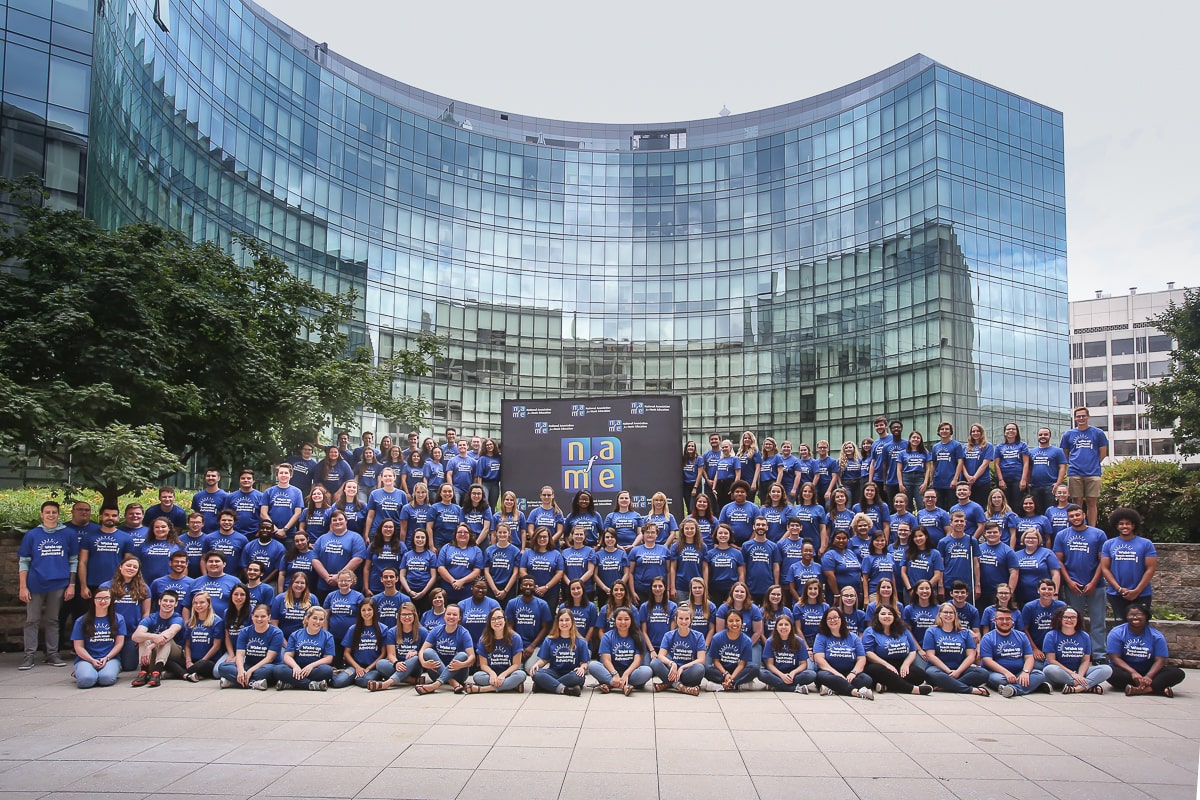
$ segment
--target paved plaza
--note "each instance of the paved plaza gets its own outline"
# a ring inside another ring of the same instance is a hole
[[[330,692],[219,690],[215,682],[132,689],[126,673],[115,687],[78,691],[65,670],[41,665],[29,672],[16,671],[17,655],[0,655],[0,800],[15,798],[368,798],[627,798],[631,800],[788,798],[947,798],[1196,798],[1200,726],[1200,674],[1191,671],[1177,699],[1042,695],[1026,698],[882,695],[876,700],[745,692],[733,694],[606,696],[586,690],[581,698],[532,694],[456,696],[447,691],[420,698],[410,689],[371,694],[358,688]]]

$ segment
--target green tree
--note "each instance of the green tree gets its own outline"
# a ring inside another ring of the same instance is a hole
[[[21,213],[16,223],[0,225],[0,258],[15,266],[0,272],[0,451],[14,459],[37,457],[72,473],[72,482],[99,489],[108,501],[178,470],[193,454],[218,465],[261,465],[281,459],[298,441],[311,440],[328,425],[350,426],[361,408],[406,427],[418,423],[428,408],[420,398],[395,395],[396,380],[426,373],[428,363],[442,354],[442,342],[429,335],[418,336],[412,350],[378,364],[367,347],[350,347],[348,330],[355,317],[355,294],[333,295],[293,276],[285,263],[257,242],[241,239],[242,263],[212,243],[193,244],[177,233],[140,223],[110,233],[76,213],[45,208],[35,185],[0,183]]]
[[[1186,457],[1200,453],[1200,289],[1192,288],[1186,290],[1183,303],[1170,303],[1167,309],[1151,320],[1158,329],[1172,337],[1177,343],[1171,353],[1171,367],[1166,377],[1142,387],[1149,393],[1149,416],[1155,428],[1171,428],[1179,452]]]

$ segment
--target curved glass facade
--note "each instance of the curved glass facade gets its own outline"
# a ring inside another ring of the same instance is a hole
[[[433,425],[454,424],[476,433],[498,433],[501,398],[654,392],[683,395],[687,433],[748,430],[805,441],[856,439],[881,411],[931,436],[938,420],[982,421],[993,431],[1009,419],[1029,428],[1061,419],[1069,394],[1062,114],[917,57],[838,90],[773,109],[709,120],[628,126],[552,121],[454,102],[379,75],[329,51],[246,0],[208,0],[170,5],[154,0],[106,0],[95,26],[87,212],[109,227],[144,218],[232,248],[231,233],[244,232],[269,243],[304,277],[331,290],[355,288],[361,297],[356,332],[385,357],[423,330],[450,336],[450,353],[432,377],[399,388],[433,401]]]

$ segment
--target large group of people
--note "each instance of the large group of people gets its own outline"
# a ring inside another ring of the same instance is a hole
[[[60,624],[67,623],[79,687],[115,684],[122,670],[133,672],[132,686],[158,686],[167,676],[193,682],[214,678],[224,688],[384,691],[406,685],[425,695],[443,688],[466,694],[526,690],[579,695],[589,682],[601,693],[769,690],[873,698],[879,691],[1017,696],[1036,691],[1102,694],[1104,683],[1125,693],[1170,695],[1185,675],[1168,663],[1166,641],[1148,622],[1158,556],[1135,510],[1120,507],[1109,517],[1112,539],[1094,524],[1105,439],[1076,408],[1075,425],[1055,448],[1045,427],[1030,448],[1011,422],[996,446],[977,423],[963,444],[944,421],[932,446],[894,420],[875,419],[876,439],[845,443],[836,457],[825,440],[811,448],[743,432],[737,444],[713,433],[707,453],[687,441],[682,461],[684,507],[677,518],[664,491],[639,510],[625,491],[603,516],[586,490],[560,505],[553,487],[543,487],[535,505],[502,490],[500,447],[492,438],[459,439],[450,428],[442,445],[410,433],[405,448],[366,433],[353,451],[344,432],[317,462],[311,444],[275,469],[275,484],[260,492],[253,470],[242,470],[233,491],[222,490],[220,471],[210,468],[188,511],[175,503],[175,489],[162,487],[158,506],[103,507],[94,523],[88,503],[75,503],[64,525],[57,502],[47,501],[20,547],[20,597],[28,605],[23,670],[36,666],[40,631],[45,634],[45,662],[59,667]],[[1104,618],[1110,605],[1118,624],[1108,633]]]

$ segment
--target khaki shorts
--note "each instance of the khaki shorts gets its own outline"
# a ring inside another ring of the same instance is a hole
[[[1097,476],[1072,476],[1068,478],[1069,497],[1074,498],[1098,498],[1100,495],[1101,483],[1101,477]]]

